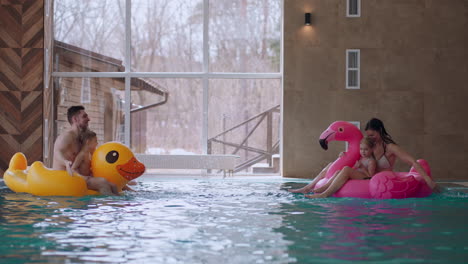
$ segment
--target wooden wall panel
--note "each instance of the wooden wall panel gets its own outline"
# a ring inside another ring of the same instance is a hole
[[[17,48],[0,48],[0,91],[18,91],[21,86],[22,81],[21,77],[22,77],[21,67],[22,63],[21,53],[21,49]]]
[[[44,6],[43,1],[25,1],[22,11],[22,38],[21,42],[23,48],[44,48]]]
[[[42,48],[23,48],[22,51],[22,84],[21,91],[43,91],[43,62],[44,54]]]
[[[21,132],[20,123],[21,125],[21,92],[15,92],[12,91],[8,92],[0,92],[0,109],[1,113],[0,118],[0,131],[5,134],[14,135],[19,135]]]
[[[4,4],[0,5],[0,48],[21,48],[22,30],[21,17],[22,19],[22,5]]]
[[[9,160],[14,153],[20,151],[24,153],[29,161],[42,160],[43,146],[43,79],[44,15],[44,2],[31,0],[1,0],[0,5],[0,145],[2,149],[0,153],[0,174],[2,175],[8,166]]]

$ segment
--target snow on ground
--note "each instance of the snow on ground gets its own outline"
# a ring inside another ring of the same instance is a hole
[[[184,149],[179,148],[168,150],[167,150],[163,148],[148,148],[146,152],[146,154],[159,155],[169,154],[172,155],[196,155],[196,153],[188,151]]]

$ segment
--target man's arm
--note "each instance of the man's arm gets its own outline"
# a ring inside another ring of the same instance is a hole
[[[70,151],[69,146],[71,145],[73,138],[71,134],[67,133],[57,139],[54,146],[54,161],[53,168],[56,169],[63,169],[63,167],[71,174],[71,169],[72,161],[68,159],[67,160],[66,153]]]
[[[122,190],[129,191],[135,191],[135,190],[131,188],[127,185],[125,185],[122,189]]]

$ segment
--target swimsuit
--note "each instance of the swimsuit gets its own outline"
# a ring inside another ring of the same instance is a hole
[[[378,161],[377,159],[377,166],[381,172],[382,169],[383,170],[391,170],[392,168],[392,167],[388,159],[384,153]]]
[[[387,170],[392,170],[392,166],[389,161],[386,155],[386,145],[384,142],[384,152],[381,157],[377,160],[377,165],[378,171]]]
[[[361,166],[358,167],[357,170],[360,171],[368,176],[369,176],[369,170],[368,172],[369,163],[371,159],[369,158],[361,158],[360,160]],[[370,177],[365,177],[368,178],[370,179]]]

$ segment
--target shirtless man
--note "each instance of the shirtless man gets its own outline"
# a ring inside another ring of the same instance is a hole
[[[54,155],[52,168],[56,170],[67,170],[70,175],[73,175],[71,168],[71,166],[77,155],[81,149],[79,138],[80,133],[88,129],[88,124],[90,119],[83,106],[71,106],[67,112],[67,117],[70,124],[71,128],[65,131],[60,135],[57,138],[54,144]],[[79,175],[85,178],[89,189],[97,190],[104,195],[118,195],[117,187],[114,184],[109,182],[104,178]]]

